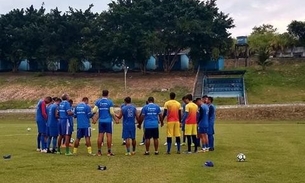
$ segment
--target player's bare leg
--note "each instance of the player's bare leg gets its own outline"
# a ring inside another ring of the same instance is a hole
[[[155,155],[158,155],[160,153],[158,152],[159,140],[158,139],[154,139],[154,145],[155,151]]]
[[[58,147],[57,153],[60,154],[61,153],[60,150],[62,143],[63,136],[61,134],[58,138],[57,146],[58,144],[57,148]]]
[[[145,139],[145,144],[146,150],[145,155],[149,155],[150,139]]]
[[[74,143],[74,145],[73,154],[77,154],[77,149],[79,146],[80,139],[77,138]]]
[[[107,139],[108,154],[108,156],[113,156],[114,155],[111,150],[112,142],[112,134],[110,133],[106,133]]]
[[[104,133],[100,133],[99,132],[97,141],[98,151],[98,156],[101,156],[102,155],[101,150],[102,143],[104,139]]]
[[[126,153],[125,154],[126,156],[131,155],[130,150],[130,145],[131,139],[129,138],[125,139],[124,140],[126,148]]]
[[[132,149],[133,147],[132,151],[132,155],[134,155],[136,150],[136,139],[132,139]]]

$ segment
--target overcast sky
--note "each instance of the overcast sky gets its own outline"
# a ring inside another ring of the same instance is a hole
[[[230,31],[234,37],[241,35],[248,35],[253,27],[265,23],[271,24],[278,28],[279,32],[283,32],[287,30],[287,25],[293,20],[300,20],[305,21],[305,0],[257,0],[253,1],[247,0],[218,0],[217,3],[220,10],[231,15],[235,21],[236,27]],[[95,5],[92,11],[101,11],[107,9],[107,4],[112,0],[43,0],[0,0],[0,14],[6,13],[15,8],[21,8],[28,7],[33,4],[35,7],[39,8],[44,1],[45,6],[48,10],[52,8],[58,7],[60,10],[65,11],[67,10],[69,6],[80,9],[86,9],[91,2]]]

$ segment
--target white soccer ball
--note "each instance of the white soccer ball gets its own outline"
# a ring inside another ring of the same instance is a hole
[[[246,160],[246,156],[242,153],[239,153],[237,156],[237,161],[240,162],[244,162]]]
[[[31,128],[27,128],[28,133],[30,130],[31,132]]]
[[[74,143],[75,140],[72,138],[70,139],[70,143]]]

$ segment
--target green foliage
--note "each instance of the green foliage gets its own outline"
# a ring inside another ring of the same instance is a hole
[[[304,46],[305,44],[305,22],[303,21],[297,21],[295,20],[291,22],[288,26],[288,32],[292,35],[297,39],[300,45]]]

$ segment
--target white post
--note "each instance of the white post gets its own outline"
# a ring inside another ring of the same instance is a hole
[[[123,61],[124,75],[124,79],[125,89],[125,93],[127,90],[127,74],[129,67],[126,66],[125,61],[124,59]]]

